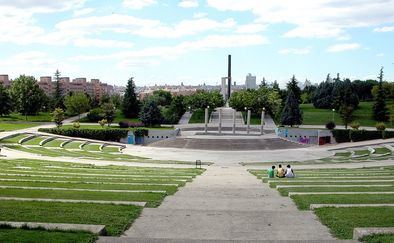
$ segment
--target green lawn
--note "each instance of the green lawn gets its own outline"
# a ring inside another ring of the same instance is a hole
[[[278,190],[282,196],[288,196],[289,191],[290,192],[367,192],[388,191],[394,191],[394,186],[380,187],[382,186],[378,186],[374,187],[313,187],[301,188],[297,187],[291,188],[278,188]],[[356,184],[358,183],[354,183],[352,184]]]
[[[39,123],[6,123],[0,122],[0,131],[12,131],[16,130],[29,128],[32,127],[38,126],[41,124]]]
[[[31,202],[9,201],[0,201],[0,221],[40,222],[57,223],[91,224],[102,225],[106,225],[108,235],[120,235],[139,215],[143,207],[133,206],[102,204],[74,203],[42,202]]]
[[[376,234],[372,235],[366,236],[360,239],[361,242],[368,243],[390,243],[394,242],[394,234]]]
[[[120,128],[119,125],[115,124],[113,124],[110,126],[105,125],[107,126],[101,127],[99,124],[95,125],[85,124],[81,124],[80,127],[80,129],[115,129],[113,128],[120,129],[127,129],[125,128]],[[141,129],[156,130],[171,130],[175,128],[171,127],[140,127]],[[73,125],[65,125],[60,128],[65,129],[74,128]]]
[[[299,209],[304,210],[308,210],[311,204],[367,204],[388,203],[394,203],[394,194],[369,194],[371,195],[364,194],[348,195],[342,194],[337,195],[292,195],[291,197],[294,201]]]
[[[328,226],[333,234],[340,239],[352,239],[353,235],[353,229],[359,227],[394,227],[394,207],[362,207],[342,208],[338,208],[328,207],[326,208],[320,208],[315,210],[316,214],[324,225]]]
[[[93,234],[85,232],[74,232],[66,231],[68,232],[56,231],[50,231],[39,229],[19,229],[11,228],[4,226],[0,226],[0,242],[7,242],[30,243],[34,242],[47,243],[54,243],[52,242],[61,243],[71,243],[69,242],[78,243],[92,243],[96,241],[98,237]]]
[[[303,112],[303,125],[325,125],[327,122],[332,120],[333,114],[332,109],[318,109],[313,106],[313,104],[301,104],[300,106]],[[367,126],[374,127],[377,122],[372,119],[372,110],[373,102],[360,102],[359,107],[354,113],[355,118],[355,122],[359,122],[361,126]],[[334,112],[334,120],[337,125],[343,125],[343,124],[338,112]],[[387,127],[393,128],[393,124],[387,123]],[[389,101],[386,103],[390,104],[394,103],[394,101]],[[392,110],[391,113],[394,113]]]
[[[23,115],[18,113],[12,113],[9,115],[0,117],[0,121],[14,121],[12,122],[19,121],[40,122],[51,122],[52,120],[52,116],[50,112],[41,112],[37,115],[28,115],[27,118]]]
[[[189,121],[189,124],[204,123],[205,123],[205,110],[203,109],[198,109],[194,111],[193,112]],[[211,116],[212,110],[209,109],[209,117]]]
[[[139,123],[142,122],[138,119],[140,118],[126,118],[120,110],[118,110],[115,115],[115,120],[114,118],[113,124],[117,124],[121,121],[127,121],[135,123]],[[90,123],[86,116],[85,118],[80,119],[80,122],[83,123]]]
[[[256,114],[252,113],[251,116],[251,120],[250,124],[253,125],[261,125],[261,114]],[[242,114],[245,124],[247,124],[247,112],[242,112]]]

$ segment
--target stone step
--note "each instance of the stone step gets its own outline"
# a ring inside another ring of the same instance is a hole
[[[233,239],[225,240],[203,239],[199,240],[185,239],[179,239],[157,238],[147,238],[141,239],[143,238],[127,237],[104,237],[102,236],[95,242],[100,243],[127,243],[131,242],[144,243],[186,243],[184,242],[193,243],[225,243],[229,242],[256,243],[293,243],[298,241],[290,240],[282,240],[278,241],[272,240],[237,240]],[[297,242],[312,243],[360,243],[356,240],[307,240],[305,241],[299,241]]]

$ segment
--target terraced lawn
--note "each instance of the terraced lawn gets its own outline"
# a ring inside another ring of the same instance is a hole
[[[5,200],[1,198],[29,198],[33,200],[46,199],[115,201],[130,202],[147,202],[146,207],[157,207],[167,195],[175,194],[178,188],[202,173],[202,169],[191,169],[109,166],[97,166],[89,164],[80,164],[51,161],[29,160],[23,159],[11,160],[1,159],[0,164],[0,221],[9,221],[63,223],[98,224],[105,225],[109,235],[120,235],[138,216],[144,207],[129,205],[118,205],[107,203],[103,204],[88,202],[80,202],[76,203],[64,202],[20,201],[15,199]],[[80,233],[71,236],[76,241],[88,239],[94,239],[95,235]],[[18,230],[12,229],[6,229],[5,237],[10,237]],[[22,229],[21,234],[32,234],[33,239],[37,232],[26,232]],[[48,239],[55,240],[56,234],[48,234]],[[74,243],[73,239],[65,235],[64,239]]]
[[[6,131],[11,131],[23,129],[29,128],[41,125],[40,123],[6,123],[0,122],[0,132],[1,130]]]
[[[370,243],[390,243],[394,242],[394,234],[376,234],[368,236],[367,236],[360,239],[361,242]]]

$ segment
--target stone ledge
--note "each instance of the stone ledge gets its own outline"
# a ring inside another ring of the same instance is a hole
[[[47,230],[51,230],[72,231],[83,231],[92,233],[100,235],[104,235],[106,234],[105,225],[99,225],[77,224],[72,224],[54,223],[50,223],[28,222],[20,222],[4,221],[0,221],[0,225],[6,225],[15,228],[19,228],[26,227],[34,229],[35,228],[43,228]]]
[[[317,209],[317,208],[330,207],[340,208],[347,207],[394,207],[394,204],[310,204],[310,210]]]
[[[353,235],[353,239],[356,240],[357,240],[365,236],[371,235],[374,234],[394,234],[394,227],[372,227],[370,228],[354,228]]]

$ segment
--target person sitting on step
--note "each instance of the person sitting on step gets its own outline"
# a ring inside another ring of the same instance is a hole
[[[294,172],[290,165],[287,165],[287,167],[285,175],[286,178],[294,178],[295,176]]]
[[[279,178],[284,178],[285,176],[285,172],[284,167],[283,169],[281,164],[279,164],[279,168],[277,169],[276,176]]]
[[[275,166],[273,166],[267,170],[268,178],[275,178]]]

